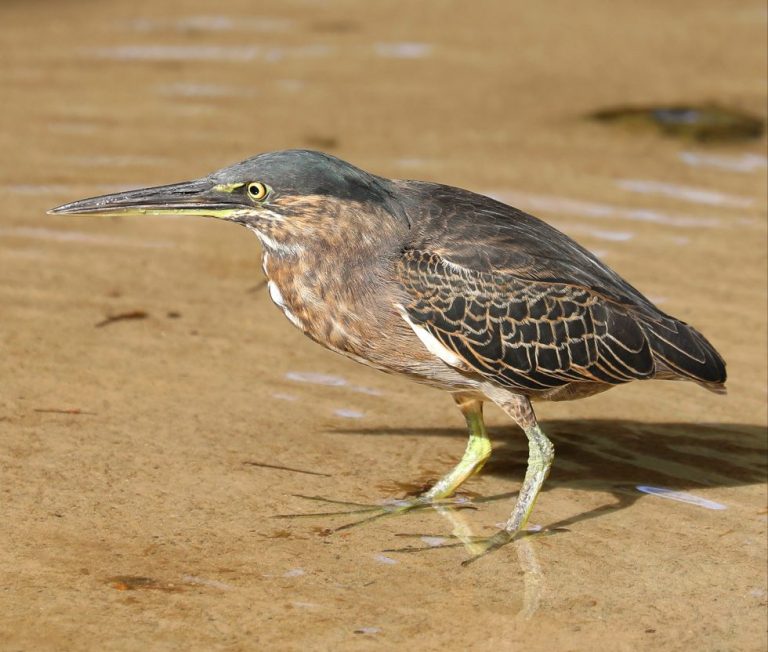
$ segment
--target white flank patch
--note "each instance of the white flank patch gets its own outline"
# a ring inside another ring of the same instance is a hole
[[[453,367],[461,369],[465,369],[466,365],[457,354],[451,351],[436,339],[425,327],[415,324],[407,314],[401,305],[396,306],[402,317],[409,325],[420,340],[428,350],[446,364]]]

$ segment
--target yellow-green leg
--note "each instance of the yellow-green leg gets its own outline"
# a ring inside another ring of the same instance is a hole
[[[537,423],[527,426],[524,430],[529,442],[529,451],[528,464],[525,476],[516,504],[510,517],[504,526],[504,530],[513,535],[525,527],[541,488],[549,473],[554,456],[554,446],[542,431]]]
[[[512,513],[502,529],[490,537],[478,537],[473,535],[457,515],[446,514],[454,524],[454,537],[460,542],[425,548],[411,547],[392,550],[394,552],[412,552],[464,546],[473,556],[461,564],[466,565],[514,540],[525,526],[533,509],[537,497],[550,470],[554,457],[554,447],[538,425],[533,409],[528,398],[500,388],[485,387],[486,396],[502,408],[525,432],[529,446],[528,464],[524,480]],[[446,479],[450,477],[470,461],[466,457]]]
[[[428,501],[449,497],[469,478],[480,470],[490,456],[492,448],[483,420],[482,401],[476,398],[462,394],[454,394],[454,399],[465,417],[469,431],[469,440],[463,456],[461,460],[454,469],[437,481],[433,487],[419,497]]]
[[[509,542],[525,527],[544,482],[548,475],[554,458],[554,446],[539,427],[532,407],[528,398],[496,389],[488,396],[496,403],[523,429],[528,440],[529,453],[526,474],[515,505],[509,518],[501,530],[486,540],[483,551],[468,562]]]
[[[336,505],[342,505],[354,508],[341,511],[293,515],[279,515],[278,518],[291,518],[320,516],[367,515],[360,520],[341,526],[335,530],[343,530],[388,516],[402,515],[413,510],[436,506],[449,497],[470,477],[480,470],[491,454],[491,444],[483,421],[482,400],[472,395],[457,392],[453,396],[457,405],[464,415],[469,429],[469,439],[464,455],[456,467],[440,479],[427,491],[414,498],[389,501],[381,505],[371,505],[333,500],[317,496],[298,496],[311,500]],[[456,505],[444,502],[443,507],[468,507],[468,504]]]

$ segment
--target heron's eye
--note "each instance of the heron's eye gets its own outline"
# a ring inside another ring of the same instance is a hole
[[[255,201],[260,201],[266,198],[270,191],[269,186],[259,182],[250,182],[247,187],[247,193],[250,198]]]

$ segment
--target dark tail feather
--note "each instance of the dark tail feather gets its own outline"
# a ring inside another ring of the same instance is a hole
[[[700,383],[701,386],[710,391],[717,394],[722,395],[727,395],[727,390],[726,386],[722,383],[715,384],[707,383]]]
[[[724,360],[704,336],[691,326],[673,319],[665,319],[661,321],[643,324],[655,358],[673,373],[683,378],[692,380],[717,393],[725,393],[724,383],[727,377]]]

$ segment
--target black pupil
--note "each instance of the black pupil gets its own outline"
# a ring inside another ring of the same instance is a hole
[[[252,184],[250,187],[250,193],[257,196],[261,194],[261,187],[257,184]]]

